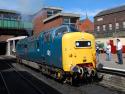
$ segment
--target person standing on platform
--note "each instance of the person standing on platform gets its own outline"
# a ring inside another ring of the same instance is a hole
[[[117,39],[117,42],[116,47],[118,60],[118,64],[123,64],[122,51],[122,45],[120,39]]]
[[[106,61],[111,61],[111,46],[108,40],[106,50]]]

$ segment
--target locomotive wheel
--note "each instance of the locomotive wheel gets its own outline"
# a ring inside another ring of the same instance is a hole
[[[16,62],[19,63],[19,59],[17,57]]]
[[[69,79],[70,85],[73,85],[73,77],[70,77]]]
[[[17,63],[20,63],[21,65],[22,61],[22,60],[18,58],[16,59]]]
[[[56,75],[56,79],[61,80],[63,79],[63,72],[60,70],[59,70],[54,74]]]
[[[97,72],[94,70],[92,70],[90,77],[91,82],[94,82],[96,80],[95,77]]]
[[[72,77],[71,75],[69,82],[70,80],[70,85],[74,85],[73,86],[78,84],[79,83],[79,79],[77,73],[73,73]]]
[[[67,76],[64,80],[63,78],[63,82],[64,84],[67,83],[71,85],[75,84],[74,83],[73,78],[72,76],[68,77]]]
[[[57,78],[59,79],[63,78],[60,76],[62,75],[61,72],[57,72]]]
[[[98,79],[96,80],[101,81],[103,79],[103,75],[99,74],[101,73],[96,73],[95,75],[95,79]]]

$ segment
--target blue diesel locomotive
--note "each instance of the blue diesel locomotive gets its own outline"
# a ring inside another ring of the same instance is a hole
[[[86,33],[80,32],[72,26],[62,25],[62,26],[43,32],[40,33],[39,36],[33,36],[19,41],[16,46],[16,54],[17,60],[19,63],[23,63],[35,68],[36,68],[49,75],[57,79],[63,80],[64,82],[67,81],[71,83],[72,84],[75,79],[83,79],[89,77],[93,78],[97,74],[96,69],[96,56],[95,43],[95,39],[93,35]]]

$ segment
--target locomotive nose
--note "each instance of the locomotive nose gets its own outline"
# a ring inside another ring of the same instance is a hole
[[[93,63],[93,56],[92,54],[94,50],[91,49],[94,47],[93,44],[92,39],[87,36],[86,34],[84,35],[85,34],[80,32],[76,32],[74,33],[70,33],[64,34],[64,36],[62,38],[62,54],[64,71],[65,70],[69,71],[71,66],[75,66],[79,64],[92,63]]]

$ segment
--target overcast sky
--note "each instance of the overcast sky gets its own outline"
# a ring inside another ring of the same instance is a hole
[[[125,5],[125,0],[0,0],[0,7],[1,9],[5,9],[16,10],[22,12],[26,14],[32,14],[38,11],[43,7],[48,6],[54,6],[63,8],[65,12],[71,12],[81,14],[81,17],[84,18],[85,18],[86,13],[87,11],[88,16],[92,19],[99,11],[110,8],[122,5]]]

